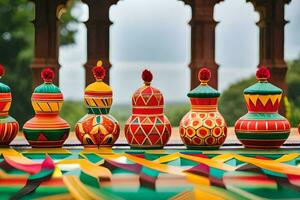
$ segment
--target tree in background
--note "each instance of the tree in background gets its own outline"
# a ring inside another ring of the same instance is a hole
[[[229,126],[233,126],[238,119],[242,116],[247,113],[246,105],[245,104],[243,94],[244,89],[248,87],[257,81],[253,75],[252,77],[238,82],[232,85],[227,89],[224,91],[220,97],[219,104],[219,109],[226,121]]]
[[[288,63],[289,69],[287,73],[287,77],[288,95],[288,102],[287,102],[289,107],[287,110],[287,116],[290,122],[294,127],[298,125],[300,121],[300,72],[300,53],[298,57],[298,58],[293,61],[289,62]]]
[[[256,82],[255,76],[249,78],[236,83],[232,85],[226,90],[223,93],[220,98],[219,107],[221,112],[225,118],[229,126],[233,126],[237,119],[244,115],[247,111],[244,100],[243,93],[244,89]],[[287,107],[287,117],[293,127],[296,127],[300,121],[300,91],[300,74],[300,54],[298,59],[288,63],[288,70],[286,79],[288,88],[288,95],[287,93],[288,100],[285,100],[285,104]]]
[[[34,28],[30,21],[34,20],[34,5],[27,0],[0,0],[0,47],[1,51],[0,56],[0,63],[6,67],[6,74],[2,81],[11,87],[13,97],[13,101],[10,114],[17,119],[21,127],[25,121],[29,119],[33,114],[33,110],[31,106],[31,101],[30,101],[32,89],[32,82],[30,66],[33,56],[34,34]],[[71,24],[78,21],[71,16],[70,9],[62,16],[61,23],[61,45],[68,45],[75,42],[74,37],[77,31]],[[70,5],[71,8],[76,2],[77,1],[73,1]]]

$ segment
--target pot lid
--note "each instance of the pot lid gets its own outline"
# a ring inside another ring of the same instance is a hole
[[[258,81],[258,82],[252,85],[244,90],[244,94],[260,94],[264,95],[275,94],[280,94],[283,92],[282,89],[279,88],[272,84],[268,82],[268,80],[270,77],[270,73],[269,69],[263,66],[260,66],[256,73],[256,77]]]
[[[195,98],[212,98],[219,97],[220,95],[220,93],[216,90],[207,84],[210,80],[211,76],[211,72],[208,68],[202,67],[204,68],[201,68],[198,74],[198,78],[200,82],[200,85],[195,88],[187,94],[188,97]]]

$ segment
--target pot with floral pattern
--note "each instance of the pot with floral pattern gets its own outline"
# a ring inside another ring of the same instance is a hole
[[[119,136],[120,131],[120,127],[116,119],[112,116],[109,113],[112,103],[112,90],[110,86],[103,82],[105,75],[105,70],[102,66],[102,62],[98,61],[97,65],[93,69],[93,73],[96,81],[86,87],[84,96],[85,104],[88,109],[88,113],[78,121],[75,127],[76,136],[85,147],[111,146],[115,143]]]

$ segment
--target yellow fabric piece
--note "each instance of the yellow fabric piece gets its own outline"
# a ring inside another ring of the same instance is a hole
[[[64,175],[63,180],[69,191],[72,197],[77,200],[101,200],[101,198],[89,191],[76,176],[65,176]]]
[[[125,153],[124,156],[129,160],[136,163],[141,165],[158,171],[175,175],[181,176],[185,176],[186,175],[182,172],[185,171],[181,168],[173,166],[157,163],[155,163],[146,159],[141,158],[134,156]]]
[[[101,157],[106,156],[106,155],[119,157],[123,156],[122,154],[118,154],[114,153],[111,147],[101,147],[97,148],[87,148],[83,149],[83,151],[79,152],[81,153],[79,154],[84,156],[84,154],[89,153],[94,153]]]
[[[193,190],[195,197],[196,200],[200,199],[204,199],[205,196],[205,199],[214,200],[222,200],[226,199],[230,200],[234,200],[234,198],[233,197],[226,194],[225,192],[223,193],[217,190],[213,187],[197,186]]]
[[[169,200],[195,200],[195,196],[193,191],[191,191],[187,190],[187,191],[180,192],[180,193],[170,198]]]
[[[10,148],[0,148],[0,155],[1,155],[5,154],[6,156],[15,155],[23,155],[21,154],[15,150]]]
[[[97,164],[92,163],[85,159],[76,159],[72,160],[62,160],[56,163],[59,165],[60,164],[76,164],[80,165],[80,169],[85,173],[97,179],[102,178],[107,179],[111,179],[112,175],[109,169],[108,169]]]
[[[236,167],[231,166],[223,163],[212,160],[208,158],[203,158],[189,155],[183,154],[180,153],[180,157],[196,162],[202,163],[207,165],[211,167],[212,167],[226,171],[235,171]]]
[[[50,154],[72,154],[69,150],[62,148],[33,148],[29,149],[25,149],[21,152],[24,153],[30,153],[35,154],[33,153],[42,154],[47,154],[45,153]]]
[[[210,159],[212,160],[224,163],[225,162],[233,158],[234,158],[232,154],[231,153],[227,153],[225,154],[221,154],[216,156]]]
[[[164,156],[162,156],[152,162],[159,163],[163,163],[170,162],[172,161],[180,158],[180,156],[179,152],[171,154]]]
[[[217,200],[237,200],[239,199],[235,196],[228,194],[228,191],[218,188],[214,186],[210,186],[210,187],[205,186],[195,185],[192,191],[186,190],[188,191],[184,191],[170,198],[170,200],[198,200],[202,199]]]
[[[233,192],[238,194],[242,196],[247,199],[260,200],[266,200],[268,199],[262,198],[252,193],[250,193],[237,187],[232,186],[228,185],[230,186],[226,186],[226,189]]]
[[[208,178],[193,174],[191,173],[185,172],[184,173],[185,169],[178,167],[158,163],[134,156],[125,153],[124,156],[131,161],[146,167],[161,172],[175,175],[182,176],[186,176],[188,180],[195,184],[208,185],[210,185],[210,182]]]
[[[6,153],[3,153],[3,157],[9,158],[8,159],[21,164],[26,165],[36,164],[38,163],[34,162],[31,160],[27,158],[21,154],[15,155],[6,155]]]
[[[281,157],[275,160],[278,162],[287,162],[295,159],[300,156],[300,154],[298,153],[289,153],[291,154],[284,155]]]
[[[235,154],[234,157],[239,160],[243,162],[252,164],[265,169],[279,173],[286,174],[300,175],[300,171],[298,167],[292,166],[282,163],[272,160],[265,160],[247,157],[240,155]]]
[[[54,173],[53,171],[52,178],[58,178],[62,177],[62,173],[60,169],[56,166],[55,165]]]
[[[74,199],[71,195],[67,193],[68,194],[66,194],[50,195],[50,196],[39,198],[33,199],[36,200],[74,200]]]
[[[168,162],[181,158],[187,159],[198,163],[202,163],[208,165],[208,166],[216,168],[227,171],[233,171],[237,168],[217,161],[208,158],[204,158],[188,155],[179,153],[178,151],[177,153],[171,154],[164,156],[161,157],[153,161],[153,162],[160,163]]]

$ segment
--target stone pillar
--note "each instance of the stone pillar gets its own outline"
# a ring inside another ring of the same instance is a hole
[[[35,3],[35,18],[32,23],[34,24],[35,30],[35,35],[34,56],[33,61],[31,65],[33,77],[33,88],[42,83],[40,76],[40,74],[43,68],[48,67],[52,68],[55,72],[56,76],[54,83],[57,84],[59,83],[59,70],[60,66],[58,61],[59,49],[59,21],[57,17],[57,14],[60,10],[66,4],[67,0],[30,0]]]
[[[98,60],[102,60],[103,66],[106,70],[105,82],[109,83],[109,71],[111,64],[109,58],[109,42],[110,26],[112,23],[109,18],[109,10],[110,6],[118,2],[118,0],[81,0],[88,5],[89,9],[89,21],[85,22],[87,29],[87,61],[85,65],[86,76],[86,85],[95,81],[91,72],[92,69],[96,64]]]
[[[191,87],[192,89],[199,85],[198,77],[198,73],[199,69],[203,66],[209,67],[212,73],[212,77],[210,81],[211,86],[217,89],[218,87],[218,65],[215,61],[215,28],[217,23],[214,19],[214,6],[222,0],[182,0],[187,4],[191,6],[192,12],[192,18],[190,22],[191,30],[191,62],[189,66],[191,70]]]
[[[255,9],[260,15],[260,19],[257,23],[259,30],[259,66],[263,65],[269,68],[271,73],[271,77],[270,82],[271,82],[284,90],[284,93],[287,94],[287,88],[285,79],[288,67],[284,59],[284,28],[287,22],[284,18],[284,9],[285,5],[291,1],[289,0],[246,0],[254,5]],[[282,100],[282,105],[280,109],[280,113],[285,114],[285,108]]]

